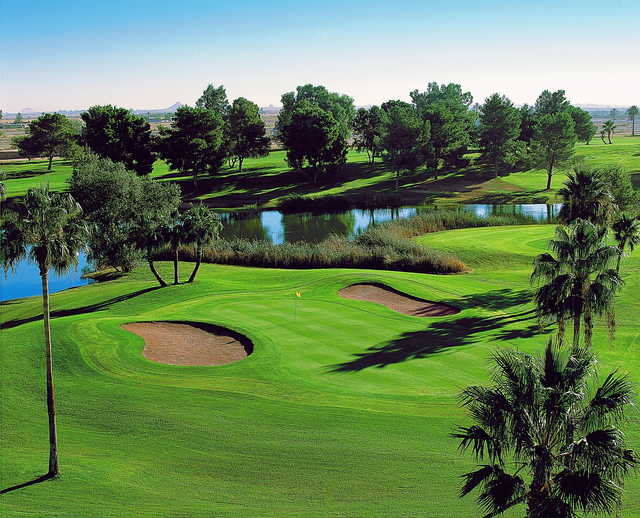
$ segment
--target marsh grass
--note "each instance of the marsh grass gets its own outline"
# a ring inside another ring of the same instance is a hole
[[[203,262],[258,267],[285,268],[359,268],[442,274],[462,273],[468,270],[467,266],[454,255],[420,245],[410,238],[429,233],[451,229],[534,223],[534,219],[519,215],[480,217],[468,212],[448,210],[436,210],[410,218],[385,222],[371,227],[353,239],[334,235],[318,243],[300,241],[275,244],[268,241],[240,239],[220,240],[203,251]],[[196,260],[196,252],[193,246],[181,246],[180,259],[190,261]],[[171,255],[168,250],[158,252],[158,260],[171,260]]]

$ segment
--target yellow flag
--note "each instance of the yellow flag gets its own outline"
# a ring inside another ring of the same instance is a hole
[[[296,296],[299,297],[301,297],[301,293],[300,292],[296,292]]]

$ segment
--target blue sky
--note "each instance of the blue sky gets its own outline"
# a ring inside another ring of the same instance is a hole
[[[358,104],[379,103],[391,98],[407,98],[409,90],[423,89],[428,81],[461,83],[480,102],[495,90],[507,95],[517,103],[532,102],[542,89],[564,88],[575,103],[640,104],[640,0],[473,1],[355,1],[152,0],[0,0],[0,12],[5,23],[0,48],[0,108],[12,113],[28,107],[38,110],[73,109],[108,103],[140,109],[166,107],[177,101],[192,104],[208,83],[224,84],[231,99],[242,95],[262,105],[278,105],[281,94],[305,83],[323,84],[332,90],[351,95]]]

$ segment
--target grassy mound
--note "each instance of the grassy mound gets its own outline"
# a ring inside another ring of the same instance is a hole
[[[455,426],[468,422],[456,399],[461,387],[489,381],[487,358],[495,347],[515,347],[527,351],[540,351],[549,336],[539,333],[532,311],[528,281],[531,259],[552,235],[553,226],[528,226],[468,229],[434,233],[417,240],[460,257],[475,270],[464,276],[439,276],[400,272],[341,270],[287,270],[204,265],[195,284],[156,289],[145,270],[108,282],[61,292],[52,297],[62,479],[37,484],[0,496],[3,516],[109,517],[302,516],[317,518],[331,516],[417,516],[466,518],[479,515],[472,499],[458,499],[459,475],[472,466],[470,458],[457,454],[457,442],[448,436]],[[47,457],[47,440],[40,301],[36,297],[0,305],[2,462],[0,481],[2,488],[32,479],[43,472]],[[241,362],[215,367],[189,367],[158,364],[143,358],[143,340],[119,327],[127,321],[196,320],[226,327],[248,336],[255,345],[254,353]],[[618,302],[618,340],[614,347],[606,345],[606,327],[597,325],[594,338],[603,373],[617,367],[640,383],[639,324],[640,252],[636,251],[623,267],[627,284]],[[383,306],[340,297],[337,291],[351,284],[379,282],[414,296],[462,308],[457,315],[426,319],[402,315]],[[623,517],[640,516],[640,476],[627,483]],[[640,448],[640,425],[637,414],[626,429],[631,447]],[[172,265],[161,263],[167,275]]]

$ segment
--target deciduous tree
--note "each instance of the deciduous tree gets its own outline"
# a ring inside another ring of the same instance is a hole
[[[16,142],[22,156],[46,156],[49,160],[47,169],[51,171],[53,156],[64,154],[74,140],[74,129],[69,120],[64,115],[56,113],[46,113],[29,123],[26,136],[19,138]]]
[[[149,123],[142,117],[136,115],[128,110],[110,105],[103,106],[93,106],[80,115],[85,124],[83,135],[84,143],[95,153],[116,162],[123,162],[127,169],[135,171],[138,175],[145,175],[151,172],[155,158]]]
[[[520,114],[511,101],[506,97],[496,93],[488,97],[480,109],[480,142],[484,150],[483,155],[486,160],[493,165],[496,176],[505,163],[505,159],[510,149],[510,144],[520,135]]]
[[[238,171],[242,171],[243,161],[249,157],[257,157],[266,156],[269,151],[270,140],[265,133],[265,124],[260,116],[259,107],[254,103],[242,97],[234,100],[227,114],[227,132],[226,136],[228,151],[229,155],[234,157],[238,163]]]
[[[381,151],[382,147],[381,138],[382,140],[382,115],[380,107],[376,106],[372,106],[368,109],[364,108],[359,108],[353,121],[352,126],[354,137],[354,145],[358,151],[366,151],[370,162],[372,165]]]
[[[281,130],[280,139],[287,149],[287,160],[291,167],[302,168],[308,166],[312,173],[315,184],[320,174],[336,168],[346,162],[347,144],[341,133],[340,125],[329,111],[323,109],[313,101],[307,100],[301,100],[289,117],[287,123]]]
[[[225,123],[221,115],[212,110],[182,106],[174,114],[170,128],[161,128],[158,143],[159,155],[168,162],[170,169],[192,174],[194,188],[197,188],[198,174],[205,172],[211,175],[218,171],[224,162],[227,152],[224,136]]]
[[[198,108],[202,108],[213,112],[217,114],[221,117],[225,116],[229,108],[229,104],[227,98],[226,91],[223,85],[216,87],[212,84],[209,84],[203,92],[199,99],[196,102],[195,106]]]
[[[534,129],[534,138],[532,142],[532,165],[545,168],[547,172],[547,190],[551,189],[552,178],[557,166],[571,159],[574,155],[574,149],[576,138],[573,119],[567,110],[556,113],[548,114],[537,117]]]

